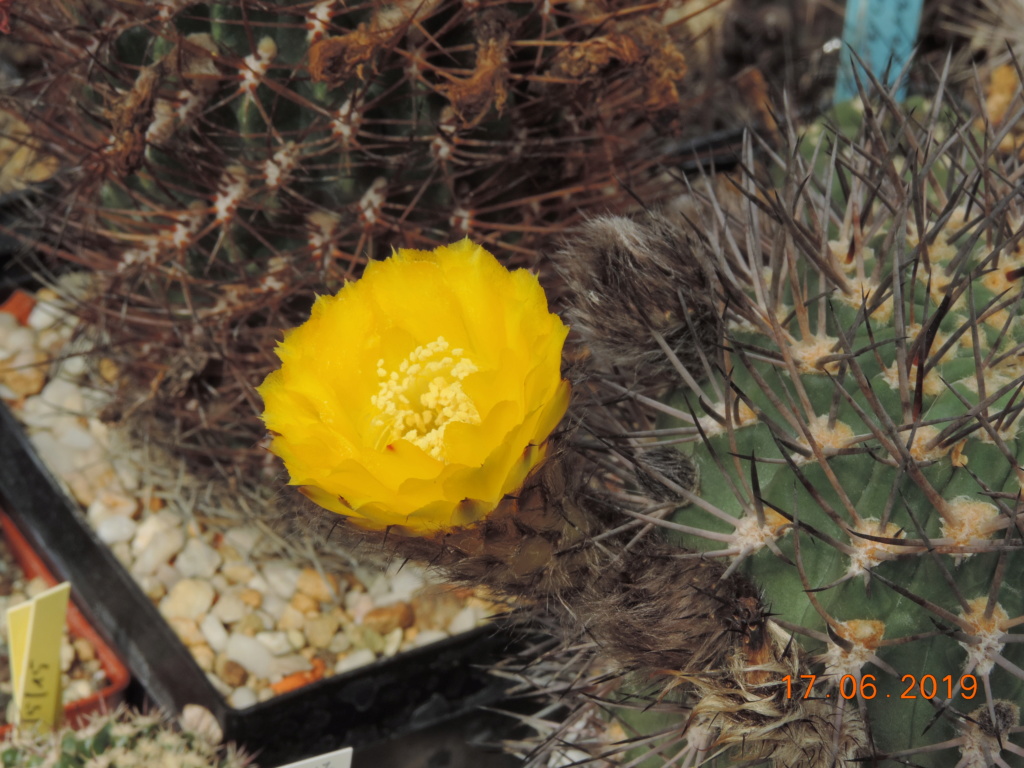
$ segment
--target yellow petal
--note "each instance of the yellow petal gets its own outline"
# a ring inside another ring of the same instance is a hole
[[[546,297],[536,277],[522,269],[510,273],[487,251],[467,239],[432,251],[400,250],[384,261],[369,264],[360,280],[346,285],[336,296],[318,297],[308,322],[288,333],[276,349],[282,367],[269,375],[258,389],[265,402],[264,421],[275,436],[270,447],[284,462],[291,479],[312,501],[369,529],[397,526],[407,534],[425,535],[478,521],[518,488],[546,453],[545,442],[568,406],[569,386],[560,376],[561,352],[568,328],[547,309]]]

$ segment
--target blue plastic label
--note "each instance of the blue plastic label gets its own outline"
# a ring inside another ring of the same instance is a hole
[[[854,73],[855,60],[850,52],[854,50],[863,63],[881,83],[887,86],[893,85],[912,54],[919,30],[923,0],[847,0],[839,68],[834,97],[835,104],[850,100],[858,94]],[[864,87],[870,87],[870,82],[865,76],[863,68],[857,64],[858,74]],[[895,96],[902,100],[905,89],[902,85]]]

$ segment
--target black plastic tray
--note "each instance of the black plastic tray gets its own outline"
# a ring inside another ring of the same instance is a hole
[[[71,582],[77,603],[99,631],[121,653],[131,671],[161,708],[178,714],[187,703],[207,707],[219,721],[226,737],[258,753],[259,764],[267,768],[346,746],[360,746],[402,735],[471,711],[501,698],[502,684],[483,668],[513,649],[512,634],[496,626],[485,627],[329,678],[243,710],[232,709],[211,685],[190,654],[132,578],[90,528],[73,500],[69,499],[35,453],[19,424],[6,407],[0,405],[0,502],[59,577]]]

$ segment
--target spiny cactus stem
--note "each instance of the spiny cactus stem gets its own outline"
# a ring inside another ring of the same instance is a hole
[[[693,423],[694,419],[690,414],[668,405],[657,400],[634,391],[613,381],[604,381],[605,385],[620,394],[626,395],[640,403],[667,415],[684,421]]]
[[[912,454],[914,434],[919,428],[914,424],[906,444],[899,440],[889,440],[888,435],[896,435],[898,430],[877,398],[873,396],[873,391],[862,370],[855,360],[853,351],[844,335],[840,334],[839,338],[845,352],[850,356],[851,362],[849,369],[856,380],[861,392],[865,393],[878,422],[868,418],[863,418],[863,422],[872,432],[875,437],[897,463],[907,474],[925,495],[932,506],[948,523],[951,519],[946,501],[934,488],[921,471],[918,460]],[[860,410],[853,397],[843,387],[837,387],[855,409]],[[833,481],[835,489],[848,504],[849,500],[838,481]],[[850,503],[851,519],[858,520],[856,512]],[[822,461],[823,469],[828,469],[827,462]]]

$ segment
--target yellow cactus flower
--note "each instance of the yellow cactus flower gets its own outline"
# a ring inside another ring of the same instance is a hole
[[[566,411],[570,387],[560,374],[562,345],[569,329],[548,310],[546,297],[536,277],[524,270],[508,271],[486,250],[467,239],[432,252],[401,249],[384,261],[369,263],[361,280],[346,285],[336,296],[319,296],[306,323],[288,332],[276,349],[282,365],[258,387],[265,404],[264,422],[274,436],[270,449],[283,460],[293,484],[320,506],[348,517],[366,529],[403,526],[407,533],[423,535],[476,522],[492,511],[506,494],[514,493],[545,455],[547,439]]]

